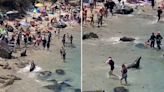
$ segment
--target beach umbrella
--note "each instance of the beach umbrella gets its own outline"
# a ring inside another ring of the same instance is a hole
[[[44,4],[40,3],[35,4],[36,7],[44,7]]]
[[[0,30],[0,34],[6,34],[6,31],[5,30],[1,28]]]
[[[37,13],[37,9],[35,7],[33,11],[35,13]]]

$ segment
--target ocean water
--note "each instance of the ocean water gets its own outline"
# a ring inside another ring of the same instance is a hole
[[[124,17],[119,17],[116,19],[113,18],[111,21],[106,21],[109,25],[102,28],[98,28],[90,29],[95,31],[92,31],[96,33],[100,36],[99,39],[86,40],[82,43],[84,43],[83,47],[84,53],[83,57],[84,62],[83,62],[85,66],[83,66],[83,91],[94,90],[105,90],[105,92],[112,92],[115,87],[123,86],[128,89],[129,89],[129,92],[163,92],[164,90],[164,79],[163,77],[164,71],[163,72],[164,67],[164,56],[163,58],[164,51],[163,53],[164,47],[164,39],[162,42],[162,50],[160,50],[160,51],[156,49],[148,48],[143,47],[144,42],[149,38],[152,32],[156,32],[160,31],[162,36],[164,37],[163,24],[164,23],[156,23],[152,24],[153,20],[146,19],[133,17],[126,17],[122,16]],[[140,69],[129,69],[128,72],[128,81],[129,85],[128,86],[120,85],[119,80],[118,78],[107,78],[106,74],[109,70],[109,66],[103,63],[106,61],[109,56],[113,57],[114,62],[115,60],[116,67],[113,73],[119,76],[121,75],[120,71],[121,67],[120,67],[123,63],[126,64],[132,63],[138,56],[142,56],[141,62],[140,65],[141,65]],[[137,39],[133,42],[123,42],[119,41],[119,37],[127,36],[136,38]],[[89,47],[93,47],[89,49],[88,50]],[[87,31],[86,29],[85,32]]]

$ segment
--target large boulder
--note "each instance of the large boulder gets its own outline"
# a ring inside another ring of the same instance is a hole
[[[125,8],[118,8],[114,9],[114,12],[117,14],[130,14],[134,12],[133,8],[128,6],[123,7]],[[118,7],[119,7],[119,6],[118,5]],[[121,7],[121,6],[120,5],[120,7]]]
[[[129,92],[128,89],[127,89],[123,87],[115,87],[113,91],[116,92]]]
[[[125,37],[120,38],[120,41],[126,42],[130,42],[135,40],[135,38],[129,37],[123,36]]]
[[[60,75],[64,75],[65,73],[66,72],[62,69],[56,69],[56,73]]]
[[[97,34],[92,32],[88,33],[87,33],[83,35],[83,40],[88,39],[95,38],[99,38]]]
[[[0,43],[0,57],[10,59],[12,58],[12,50],[11,50],[6,42],[1,40]]]

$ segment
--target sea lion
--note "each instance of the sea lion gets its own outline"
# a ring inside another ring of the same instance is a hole
[[[128,70],[130,68],[134,68],[138,69],[140,66],[140,61],[142,57],[141,56],[139,57],[131,64],[127,65]]]
[[[35,71],[33,70],[37,67],[36,66],[34,62],[33,60],[31,63],[30,70],[30,72]]]
[[[21,52],[21,57],[26,56],[27,56],[26,51],[26,49]]]

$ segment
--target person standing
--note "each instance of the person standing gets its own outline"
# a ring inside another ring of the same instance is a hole
[[[65,62],[66,57],[66,53],[64,48],[62,55],[63,57],[63,62]]]
[[[101,12],[98,12],[97,14],[97,18],[98,22],[96,23],[98,23],[98,27],[100,27],[100,24],[102,27],[103,16]],[[100,10],[101,10],[101,9],[100,8]]]
[[[65,46],[65,44],[66,34],[64,34],[62,40],[63,46]]]
[[[114,75],[113,73],[114,67],[115,69],[114,64],[115,64],[113,60],[112,61],[112,57],[108,57],[110,58],[105,62],[109,65],[110,65],[110,71],[108,73],[109,76]]]
[[[74,43],[73,42],[73,37],[71,33],[70,40],[70,44]]]
[[[92,12],[90,19],[91,19],[90,24],[92,26],[94,26],[94,14]]]
[[[118,0],[119,4],[121,3],[121,0]]]
[[[42,42],[43,48],[45,49],[47,41],[45,35],[44,36]]]
[[[122,68],[121,72],[122,78],[121,76],[120,82],[122,85],[122,81],[124,78],[126,85],[127,83],[127,73],[128,71],[125,65],[123,64],[122,63]]]
[[[150,47],[153,48],[154,48],[155,42],[156,37],[154,33],[152,33],[152,34],[149,40],[150,40]]]
[[[161,42],[163,38],[160,34],[160,32],[158,32],[156,36],[156,41],[157,47],[160,51],[161,47],[161,45],[160,47],[161,43]]]
[[[158,6],[157,13],[158,21],[156,22],[159,22],[161,18],[162,13],[162,9],[159,7]]]
[[[27,35],[24,35],[24,43],[26,48],[27,46],[28,42],[27,44],[28,38],[27,40]]]
[[[155,0],[151,0],[151,5],[153,10],[155,5]]]

